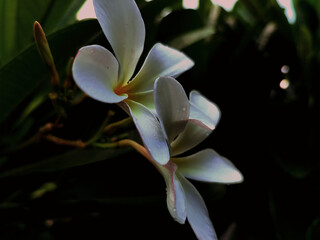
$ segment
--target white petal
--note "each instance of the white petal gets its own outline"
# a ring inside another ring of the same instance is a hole
[[[166,133],[167,137],[169,143],[171,143],[176,136],[181,132],[182,132],[186,125],[189,117],[189,104],[187,96],[183,88],[180,83],[173,78],[169,77],[161,77],[155,82],[154,89],[154,94],[156,110],[161,124]]]
[[[179,170],[182,174],[188,178],[200,181],[208,182],[225,183],[229,184],[234,183],[238,183],[243,181],[243,177],[240,171],[227,159],[223,157],[213,150],[211,149],[206,149],[190,156],[172,159],[178,166]]]
[[[188,123],[184,130],[171,144],[172,156],[175,156],[189,150],[197,145],[207,138],[215,128],[219,121],[221,115],[218,107],[214,103],[207,99],[198,92],[193,90],[190,94],[190,118]]]
[[[120,84],[126,83],[131,77],[143,50],[145,37],[145,26],[139,10],[134,0],[94,0],[94,6],[97,18],[101,26],[103,31],[111,45],[120,64],[121,70],[123,74]]]
[[[213,130],[219,122],[221,114],[219,109],[216,104],[215,104],[206,98],[198,92],[194,90],[190,92],[190,104],[191,106],[190,119],[195,119],[202,122],[204,124],[209,128]]]
[[[180,182],[183,188],[185,194],[187,205],[187,218],[195,234],[199,240],[217,240],[217,237],[214,228],[210,219],[208,211],[204,201],[200,194],[192,184],[186,179],[177,171],[176,175]]]
[[[113,90],[117,83],[118,71],[118,63],[114,56],[106,49],[100,46],[96,45],[90,45],[92,46],[87,46],[80,49],[74,61],[72,70],[74,79],[80,89],[84,91],[88,95],[93,98],[99,101],[109,103],[117,103],[128,97],[126,94],[121,95],[117,95]]]
[[[136,127],[140,134],[142,140],[147,150],[153,159],[158,163],[162,165],[166,164],[169,161],[170,157],[168,145],[164,134],[162,130],[159,122],[153,113],[147,108],[141,104],[130,100],[127,100],[119,105],[126,110],[132,117]]]
[[[136,93],[130,93],[128,97],[128,99],[132,100],[133,101],[138,102],[146,107],[154,114],[156,114],[156,111],[154,101],[154,91],[152,90],[149,91]]]
[[[150,51],[141,69],[128,86],[129,89],[128,92],[136,92],[152,90],[155,80],[159,77],[164,76],[168,76],[175,77],[191,68],[194,64],[194,62],[184,54],[177,50],[161,44],[157,42]]]
[[[175,156],[185,152],[191,149],[200,143],[206,138],[209,136],[212,131],[212,130],[205,125],[201,122],[196,120],[190,119],[192,120],[189,120],[185,128],[171,144],[171,156]]]
[[[160,165],[156,166],[159,171],[163,176],[165,180],[167,188],[167,206],[169,211],[171,215],[174,219],[175,220],[181,224],[184,224],[186,219],[187,214],[186,211],[186,200],[184,192],[180,182],[177,178],[175,174],[177,167],[174,163],[170,162],[164,166]]]

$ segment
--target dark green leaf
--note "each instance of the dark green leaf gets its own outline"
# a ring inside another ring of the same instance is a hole
[[[48,31],[47,33],[50,33],[65,26],[76,21],[75,15],[85,1],[86,0],[67,0],[69,1],[61,0],[57,0],[52,2],[53,3],[49,6],[52,6],[48,13],[42,20],[44,29]]]
[[[210,27],[204,27],[184,34],[172,40],[167,44],[177,49],[182,49],[187,47],[199,41],[207,38],[211,36],[214,32],[212,28]]]
[[[132,148],[120,148],[100,149],[95,148],[91,149],[75,149],[57,156],[55,156],[45,160],[20,167],[0,173],[0,177],[18,176],[28,174],[35,172],[49,172],[60,171],[66,169],[85,165],[109,159],[113,159],[125,153],[129,152]]]
[[[0,66],[6,63],[33,41],[33,34],[32,30],[34,21],[37,21],[44,26],[47,33],[50,33],[75,21],[75,15],[79,8],[83,4],[84,0],[34,0],[30,1],[22,0],[1,0],[0,5],[0,28],[2,33],[6,33],[0,35]]]
[[[38,53],[34,44],[5,66],[0,71],[0,122],[6,118],[9,113],[13,111],[17,105],[23,101],[29,94],[33,92],[36,87],[44,81],[49,81],[48,70],[47,70]],[[64,71],[66,65],[70,57],[74,56],[80,47],[89,43],[97,37],[100,33],[100,28],[96,20],[90,20],[77,23],[48,36],[48,40],[59,72]]]

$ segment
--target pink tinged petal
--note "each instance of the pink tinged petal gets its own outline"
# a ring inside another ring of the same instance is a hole
[[[196,146],[209,136],[212,131],[212,130],[203,124],[199,121],[195,120],[191,119],[193,120],[189,120],[185,128],[171,144],[171,156],[176,156],[185,152],[191,149]]]
[[[190,118],[188,123],[186,127],[182,133],[171,143],[172,157],[185,152],[191,149],[199,144],[210,135],[218,123],[220,118],[220,111],[218,107],[212,102],[207,99],[198,92],[193,90],[190,94]]]
[[[169,150],[167,142],[158,120],[152,112],[147,108],[141,104],[131,100],[127,100],[119,105],[130,114],[132,118],[144,144],[151,157],[158,163],[162,165],[166,164],[170,158]]]
[[[192,184],[186,179],[177,171],[176,175],[180,182],[183,188],[185,194],[187,205],[187,218],[195,234],[199,240],[216,240],[218,239],[215,232],[214,228],[210,219],[208,211],[204,201],[200,194]]]
[[[229,184],[234,183],[238,183],[243,181],[243,177],[240,171],[227,159],[223,157],[213,150],[211,149],[206,149],[201,151],[190,156],[172,159],[178,166],[179,170],[185,177],[196,180],[200,181],[209,182],[224,183]]]
[[[184,54],[177,50],[161,44],[157,42],[150,51],[141,69],[128,86],[128,92],[138,92],[152,90],[155,80],[159,77],[164,76],[168,76],[175,77],[191,68],[194,64],[194,62]]]
[[[119,62],[123,76],[120,76],[121,81],[120,82],[121,85],[127,82],[131,77],[143,50],[145,37],[145,26],[140,12],[134,0],[94,0],[94,6],[97,18],[103,31],[111,45]]]
[[[99,101],[109,103],[117,103],[127,98],[127,94],[117,95],[113,90],[117,83],[118,73],[118,63],[114,56],[113,56],[111,52],[101,46],[97,45],[90,45],[92,46],[87,46],[80,49],[74,61],[72,69],[74,79],[77,84],[81,90],[91,97]]]
[[[174,163],[170,162],[164,166],[160,165],[156,165],[156,166],[159,171],[163,176],[165,180],[167,189],[167,205],[169,212],[174,219],[175,220],[181,224],[184,224],[186,219],[187,214],[186,209],[186,200],[185,196],[184,191],[180,182],[177,178],[175,174],[177,169],[177,167]]]
[[[194,90],[190,92],[190,103],[191,107],[190,115],[190,119],[194,119],[199,121],[203,123],[205,125],[212,130],[215,128],[218,123],[220,119],[221,114],[219,108],[212,102],[206,98],[198,92]]]
[[[161,77],[155,82],[154,89],[154,94],[156,110],[162,127],[165,131],[167,136],[168,141],[170,144],[177,135],[182,132],[186,125],[189,117],[189,104],[187,96],[183,88],[180,83],[173,78],[169,77]]]

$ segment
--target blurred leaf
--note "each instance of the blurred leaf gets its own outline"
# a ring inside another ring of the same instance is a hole
[[[17,23],[16,16],[17,12],[16,11],[18,3],[18,0],[2,0],[4,1],[0,1],[0,28],[2,32],[0,39],[0,66],[14,53],[15,49],[15,47],[16,31],[15,31]]]
[[[160,41],[167,43],[171,41],[178,36],[181,36],[192,31],[198,30],[203,28],[204,24],[202,20],[197,11],[189,9],[184,9],[180,10],[174,11],[165,17],[163,19],[159,27],[158,36]]]
[[[3,33],[0,38],[0,66],[6,63],[33,41],[32,27],[35,20],[39,21],[44,26],[47,33],[50,33],[57,29],[65,26],[71,23],[75,20],[75,15],[78,10],[85,0],[39,0],[26,1],[24,0],[0,0],[0,28]]]
[[[316,240],[320,239],[320,218],[319,218],[315,220],[314,220],[310,227],[308,228],[306,236],[306,240]]]
[[[199,7],[197,11],[198,11],[203,20],[203,21],[207,21],[209,15],[212,7],[213,7],[213,3],[209,0],[199,0]],[[215,7],[217,7],[216,5]]]
[[[299,33],[299,37],[297,45],[298,51],[299,54],[302,61],[302,62],[306,61],[312,52],[312,36],[310,31],[307,26],[303,25],[300,28]]]
[[[92,149],[75,149],[57,156],[52,157],[48,159],[38,162],[6,171],[0,174],[0,178],[3,177],[16,176],[28,174],[36,172],[51,172],[64,170],[70,168],[91,164],[97,162],[115,158],[132,150],[129,148],[122,148],[100,149],[94,148]]]
[[[205,28],[195,30],[184,34],[182,36],[178,36],[178,37],[172,40],[167,44],[177,49],[182,49],[187,47],[199,41],[207,38],[213,34],[214,34],[214,32],[212,28],[208,27],[203,27]]]
[[[52,32],[76,21],[76,14],[77,12],[84,3],[87,0],[67,0],[69,1],[61,0],[54,0],[56,1],[51,1],[51,4],[49,9],[47,9],[48,14],[43,17],[42,22],[44,29],[47,33],[51,33]]]
[[[319,20],[320,20],[319,16],[319,12],[317,8],[315,3],[313,3],[310,1],[301,0],[297,2],[296,15],[297,13],[297,21],[298,25],[306,25],[309,30],[310,30],[311,34],[316,35],[319,31]],[[319,6],[319,1],[317,1],[317,5]]]
[[[19,119],[17,121],[15,126],[17,126],[22,122],[24,121],[27,116],[31,113],[42,103],[47,99],[48,92],[46,91],[42,92],[44,93],[40,93],[32,99],[28,105],[26,106],[21,114]]]
[[[45,183],[38,189],[31,193],[31,199],[34,199],[42,197],[42,196],[48,192],[52,192],[52,191],[56,190],[57,186],[56,183],[52,182],[47,182]]]
[[[160,24],[163,17],[163,13],[165,9],[173,11],[174,10],[183,8],[182,7],[182,1],[180,0],[157,0],[149,2],[145,2],[144,0],[137,1],[140,2],[139,6],[145,25],[147,33],[146,37],[145,48],[149,49],[154,45],[155,41],[157,41],[156,37],[158,30],[159,24]]]
[[[0,122],[4,120],[8,115],[20,103],[40,84],[44,81],[50,82],[48,78],[48,71],[41,59],[34,44],[33,44],[9,63],[0,69]],[[100,28],[96,20],[90,20],[77,23],[48,36],[48,40],[53,54],[58,71],[64,71],[70,56],[75,56],[78,49],[82,46],[87,44],[96,38],[101,33]]]

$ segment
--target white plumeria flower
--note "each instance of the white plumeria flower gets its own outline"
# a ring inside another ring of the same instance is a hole
[[[166,164],[169,160],[169,152],[167,144],[158,121],[154,115],[153,86],[156,79],[161,76],[176,76],[191,68],[195,63],[181,52],[159,43],[155,44],[148,54],[139,72],[132,78],[139,59],[143,51],[145,36],[145,26],[139,10],[134,0],[94,0],[93,2],[97,18],[105,35],[112,47],[114,55],[108,50],[102,46],[96,45],[87,46],[80,49],[75,59],[73,66],[73,75],[76,83],[87,95],[99,101],[107,103],[116,103],[124,109],[132,118],[148,151],[154,160],[161,164]]]
[[[185,177],[195,180],[207,182],[222,183],[238,183],[243,181],[243,177],[239,170],[227,159],[221,156],[212,149],[206,149],[192,155],[184,157],[174,157],[177,155],[185,152],[198,144],[208,136],[216,126],[220,118],[220,112],[217,106],[196,91],[190,92],[190,103],[182,86],[175,79],[168,77],[161,77],[155,83],[155,104],[158,116],[168,141],[171,146],[171,160],[165,165],[161,165],[151,160],[151,161],[164,177],[167,188],[167,203],[168,209],[173,218],[180,223],[184,223],[187,218],[196,235],[200,239],[206,240],[211,239],[218,239],[212,224],[204,201],[199,193],[196,189]]]

